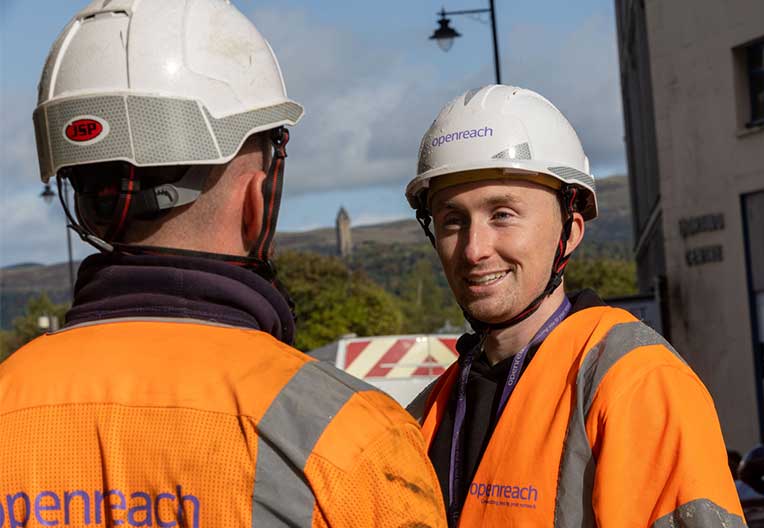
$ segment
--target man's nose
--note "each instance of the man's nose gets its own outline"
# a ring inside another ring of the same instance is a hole
[[[464,248],[463,252],[466,263],[474,265],[489,257],[491,252],[493,238],[489,227],[476,222],[471,222],[469,229],[465,231],[466,239],[464,242]]]

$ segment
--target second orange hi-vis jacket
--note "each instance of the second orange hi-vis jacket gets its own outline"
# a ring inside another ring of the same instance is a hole
[[[262,332],[176,322],[120,322],[81,327],[38,338],[0,365],[0,527],[13,528],[35,523],[62,526],[176,526],[203,527],[342,526],[441,526],[442,500],[418,427],[390,398],[325,365],[315,361]]]
[[[388,396],[328,365],[317,362],[265,332],[190,319],[146,319],[95,321],[38,338],[0,364],[0,527],[50,526],[193,527],[440,527],[446,525],[442,497],[417,423]],[[200,281],[198,272],[193,281],[167,280],[168,288],[189,288]]]
[[[605,306],[588,308],[571,314],[544,340],[518,383],[498,421],[469,487],[459,520],[460,527],[647,528],[736,528],[744,526],[742,511],[728,467],[725,448],[713,401],[700,380],[661,336],[623,310]],[[455,363],[440,379],[428,397],[423,424],[424,435],[430,445],[449,405],[459,369]]]

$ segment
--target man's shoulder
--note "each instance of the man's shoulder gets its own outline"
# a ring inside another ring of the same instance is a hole
[[[656,362],[665,363],[670,365],[687,367],[687,363],[665,337],[654,329],[625,310],[618,308],[609,308],[603,315],[600,323],[605,331],[603,336],[594,348],[598,349],[600,356],[612,357],[614,361],[633,354],[641,355],[645,361],[655,364]]]
[[[573,305],[571,313],[571,322],[576,322],[568,329],[592,332],[588,344],[588,349],[597,349],[608,348],[610,353],[620,356],[639,348],[647,346],[661,346],[666,353],[662,355],[671,362],[677,361],[682,364],[686,364],[680,355],[674,348],[661,334],[626,310],[618,307],[608,305],[593,290],[583,290],[569,297]]]
[[[267,428],[269,424],[290,422],[307,438],[315,438],[314,454],[323,461],[343,471],[350,471],[362,455],[373,458],[382,445],[394,444],[408,437],[419,435],[418,424],[389,395],[325,362],[309,360],[291,378],[274,400],[258,427]],[[283,439],[290,435],[278,435]]]
[[[680,385],[694,388],[692,393],[703,398],[709,397],[701,380],[682,357],[662,335],[643,322],[633,319],[612,324],[601,340],[588,351],[580,372],[586,387],[590,387],[595,392],[586,398],[591,402],[597,393],[604,396],[620,398],[632,391],[643,392],[649,384],[651,393],[670,394],[668,387]]]
[[[579,366],[579,382],[586,390],[595,392],[607,386],[617,385],[622,388],[637,382],[658,368],[668,380],[677,375],[697,377],[681,356],[661,334],[625,310],[603,304],[589,307],[573,312],[556,336],[557,342],[575,343],[576,355]],[[583,396],[589,399],[594,398],[594,393]]]
[[[342,398],[345,402],[344,411],[355,414],[360,413],[359,417],[368,422],[375,422],[380,429],[392,427],[406,423],[415,423],[412,419],[395,400],[386,393],[367,383],[323,361],[310,361],[304,365],[303,369],[309,371],[312,378],[312,385],[322,394],[335,398]]]
[[[257,419],[294,374],[311,360],[308,356],[264,332],[190,320],[147,319],[109,320],[69,328],[39,337],[16,352],[0,366],[0,406],[6,411],[49,405],[94,403],[152,407],[185,408],[234,415],[245,415]]]

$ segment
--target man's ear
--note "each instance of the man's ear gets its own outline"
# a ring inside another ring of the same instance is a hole
[[[566,246],[566,251],[565,256],[569,255],[579,246],[583,239],[585,231],[585,222],[581,214],[574,211],[570,234]]]
[[[265,172],[260,170],[249,174],[249,181],[246,186],[244,197],[242,221],[242,231],[245,247],[249,248],[255,243],[262,229],[262,223],[264,204],[262,190],[262,186],[266,176]]]

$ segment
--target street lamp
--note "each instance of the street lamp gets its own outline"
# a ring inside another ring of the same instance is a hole
[[[73,301],[74,295],[74,274],[72,254],[72,246],[70,229],[67,222],[66,230],[67,238],[68,260],[69,281],[70,291],[70,300]],[[50,185],[46,182],[44,190],[40,194],[46,204],[50,204],[56,195],[51,189]],[[69,206],[68,185],[66,179],[63,179],[63,186],[61,189],[67,207]]]
[[[446,15],[467,15],[485,13],[490,13],[492,31],[495,73],[496,83],[501,85],[501,80],[499,54],[496,27],[494,0],[489,0],[489,8],[485,9],[479,9],[452,11],[447,11],[443,8],[437,13],[439,16],[438,22],[439,26],[429,38],[436,41],[439,47],[444,51],[449,51],[453,44],[453,39],[462,35],[450,26],[450,20]]]
[[[43,192],[41,192],[40,197],[42,197],[45,203],[48,205],[51,203],[55,196],[55,193],[51,190],[50,185],[46,183]]]
[[[436,41],[436,42],[441,49],[446,52],[452,47],[454,38],[462,36],[450,26],[450,19],[446,17],[445,9],[442,9],[440,13],[440,19],[438,20],[439,26],[429,38]]]

